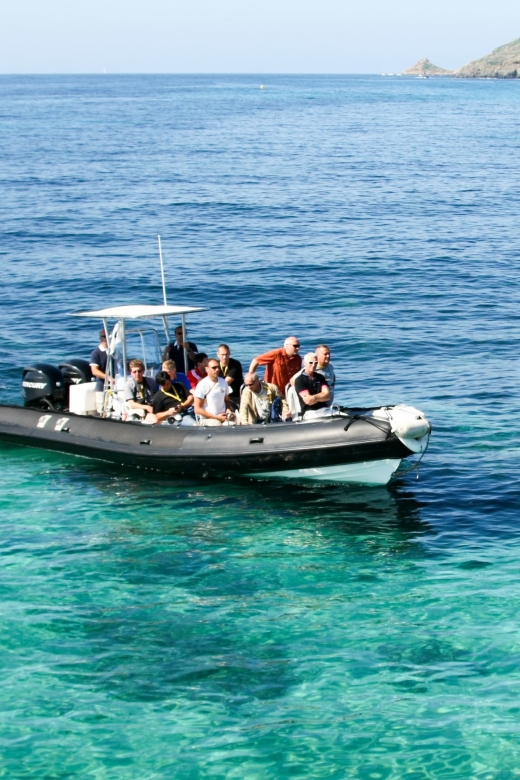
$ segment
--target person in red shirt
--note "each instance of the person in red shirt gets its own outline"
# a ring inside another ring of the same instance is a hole
[[[207,377],[206,368],[209,359],[206,353],[199,353],[195,355],[195,368],[189,371],[186,375],[192,389],[196,388],[198,382]]]
[[[297,353],[300,348],[300,343],[296,337],[292,336],[286,339],[282,348],[279,348],[255,357],[252,361],[249,368],[249,372],[253,373],[257,366],[266,366],[264,381],[276,385],[284,396],[285,394],[285,388],[292,376],[301,369],[302,361],[301,356]]]

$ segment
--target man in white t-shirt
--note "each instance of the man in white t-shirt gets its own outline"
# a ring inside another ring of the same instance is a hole
[[[219,426],[234,419],[230,397],[230,386],[224,379],[218,376],[220,365],[216,359],[210,359],[206,367],[207,376],[200,381],[193,392],[195,412],[199,419],[199,424],[206,426]]]

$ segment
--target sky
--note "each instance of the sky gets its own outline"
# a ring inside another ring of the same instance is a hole
[[[2,0],[0,20],[0,73],[259,73],[375,73],[400,72],[425,56],[442,68],[455,69],[520,36],[520,4],[509,0],[437,0],[427,3],[416,0],[261,0],[122,0]]]

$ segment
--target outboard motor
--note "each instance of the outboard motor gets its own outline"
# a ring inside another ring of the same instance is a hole
[[[86,360],[74,358],[66,362],[59,363],[59,366],[66,386],[70,386],[72,384],[81,384],[92,381],[92,373],[90,365]]]
[[[67,409],[69,405],[69,390],[72,385],[76,385],[90,383],[92,379],[92,373],[89,362],[85,360],[72,358],[70,361],[60,363],[59,368],[63,376],[64,392],[64,399]]]
[[[43,363],[36,363],[31,366],[24,368],[22,378],[22,391],[25,401],[25,406],[47,410],[62,409],[64,404],[64,388],[63,377],[60,369],[52,365]]]

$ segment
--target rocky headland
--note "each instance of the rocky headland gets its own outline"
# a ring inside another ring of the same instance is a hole
[[[461,78],[494,78],[511,79],[520,78],[520,38],[495,49],[489,54],[477,60],[472,61],[458,70],[450,71],[440,68],[432,64],[427,58],[419,61],[414,66],[403,72],[403,75],[428,76],[449,76]]]
[[[520,78],[520,38],[497,48],[487,55],[477,60],[471,62],[454,72],[453,76],[469,78],[501,78],[505,79]]]

